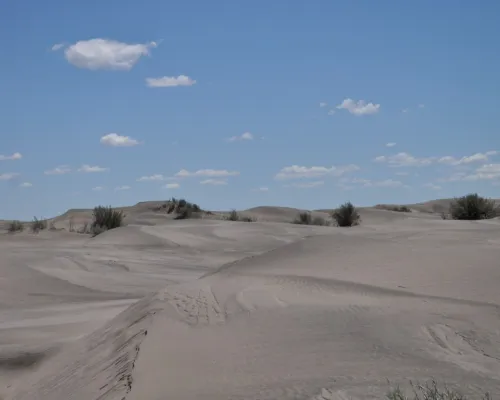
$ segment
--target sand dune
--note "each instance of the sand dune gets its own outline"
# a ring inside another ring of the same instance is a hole
[[[205,219],[173,221],[151,211],[151,203],[143,203],[128,210],[135,223],[92,238],[64,231],[1,236],[0,246],[5,257],[0,262],[0,381],[5,399],[202,399],[364,399],[382,397],[387,390],[387,380],[405,385],[409,379],[422,380],[434,377],[473,396],[486,390],[500,396],[500,267],[500,221],[465,222],[440,220],[439,215],[426,212],[401,213],[371,208],[361,210],[363,225],[350,229],[289,225],[299,210],[274,207],[260,207],[244,211],[260,222],[250,223]],[[58,218],[59,225],[66,224],[72,213]]]

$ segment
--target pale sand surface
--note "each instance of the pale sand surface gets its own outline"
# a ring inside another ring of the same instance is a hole
[[[7,399],[87,400],[210,399],[355,399],[382,398],[388,388],[387,380],[405,385],[410,380],[437,379],[474,396],[484,390],[500,397],[500,220],[475,222],[443,221],[436,215],[424,212],[402,213],[373,209],[362,209],[363,225],[350,229],[288,225],[298,210],[263,206],[244,212],[266,222],[246,223],[208,219],[172,221],[154,213],[144,204],[128,209],[132,225],[102,234],[96,238],[65,232],[26,233],[0,236],[0,393]],[[56,221],[61,226],[67,223],[68,214]]]

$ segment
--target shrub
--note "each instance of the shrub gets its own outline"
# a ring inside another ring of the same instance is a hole
[[[55,222],[53,221],[51,221],[49,225],[49,230],[54,231],[58,230],[57,229],[55,226]]]
[[[375,206],[375,208],[391,211],[400,212],[411,212],[411,210],[410,208],[406,206],[390,205],[378,204],[380,205]]]
[[[410,382],[411,388],[412,396],[407,396],[399,387],[393,388],[387,393],[386,398],[388,400],[467,400],[467,397],[456,391],[449,389],[448,387],[440,388],[435,380],[428,382],[423,385]],[[479,398],[482,400],[491,400],[491,396],[487,393],[486,393]]]
[[[7,228],[9,233],[21,232],[24,230],[24,226],[20,221],[16,220],[14,220],[8,224],[8,228]]]
[[[241,218],[240,216],[240,221],[245,222],[256,222],[256,219],[250,216],[242,216]]]
[[[95,236],[101,233],[106,230],[110,230],[123,226],[123,221],[125,216],[122,211],[115,210],[110,206],[106,207],[102,206],[94,207],[93,214],[93,221],[91,226],[92,232]]]
[[[45,220],[40,220],[36,218],[35,216],[31,224],[31,228],[32,232],[37,233],[41,230],[45,230],[47,227],[47,221]]]
[[[226,218],[227,220],[232,221],[239,221],[240,219],[240,217],[236,210],[233,209],[230,213]]]
[[[339,227],[350,227],[354,226],[359,225],[360,221],[360,217],[354,205],[350,202],[346,202],[346,203],[342,205],[337,209],[332,212],[332,217]]]
[[[312,221],[312,217],[310,213],[308,212],[302,212],[298,214],[296,218],[293,222],[296,224],[306,225],[310,225]]]
[[[313,218],[311,223],[313,224],[311,225],[323,226],[327,226],[329,225],[328,221],[323,218],[319,216],[317,216]]]
[[[74,219],[72,216],[69,220],[69,232],[74,232]]]
[[[81,234],[87,234],[91,233],[91,227],[90,223],[86,221],[83,225],[77,232]]]
[[[162,209],[162,208],[166,210],[167,214],[177,213],[175,219],[182,219],[191,218],[195,216],[194,214],[202,211],[198,204],[188,202],[184,199],[171,198],[164,204],[158,208],[158,210]]]
[[[500,214],[498,209],[495,205],[494,200],[483,198],[476,193],[474,194],[469,194],[455,199],[450,206],[450,214],[453,219],[462,220],[478,220],[494,218],[496,216]]]

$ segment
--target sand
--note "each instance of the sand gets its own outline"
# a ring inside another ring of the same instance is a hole
[[[409,380],[419,381],[434,378],[473,397],[484,391],[500,396],[500,220],[474,222],[441,220],[438,214],[423,212],[402,213],[371,208],[361,210],[363,225],[353,228],[312,227],[289,224],[299,210],[264,206],[245,211],[259,221],[251,223],[204,219],[173,221],[151,211],[149,202],[129,209],[129,226],[104,233],[95,238],[65,231],[0,235],[0,399],[86,400],[209,399],[382,399],[390,382],[407,386]],[[56,220],[59,227],[67,225],[71,212]],[[76,213],[86,219],[84,209]]]

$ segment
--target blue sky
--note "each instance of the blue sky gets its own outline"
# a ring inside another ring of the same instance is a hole
[[[0,18],[2,65],[0,100],[0,219],[29,219],[36,216],[53,216],[72,208],[88,208],[99,204],[130,205],[140,201],[185,197],[208,209],[246,208],[259,205],[278,205],[308,208],[334,207],[348,199],[361,206],[382,203],[408,203],[475,192],[500,198],[500,125],[497,114],[500,89],[499,1],[337,1],[327,0],[219,1],[71,1],[4,1]]]

